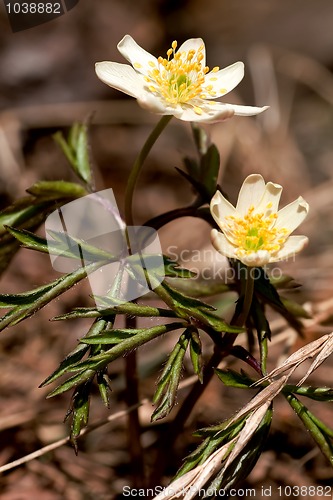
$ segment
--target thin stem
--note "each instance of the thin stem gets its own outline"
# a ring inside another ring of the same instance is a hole
[[[144,162],[153,146],[160,135],[164,129],[171,119],[173,115],[167,115],[162,117],[147,139],[142,149],[138,155],[133,166],[130,174],[128,180],[126,188],[125,197],[125,220],[127,225],[129,226],[133,225],[133,215],[132,211],[133,197],[135,187]]]
[[[126,226],[133,226],[133,197],[136,184],[143,165],[151,149],[162,132],[171,119],[172,115],[162,117],[147,139],[135,161],[129,176],[125,193],[125,218]],[[134,487],[139,488],[144,487],[145,483],[144,472],[144,455],[141,440],[141,426],[137,407],[128,415],[128,428],[129,450],[131,458],[132,475]],[[132,351],[126,358],[125,363],[126,393],[126,401],[128,408],[139,404],[139,386],[137,372],[137,361],[136,352]],[[129,328],[136,328],[136,318],[132,318],[126,317],[126,326]],[[126,230],[127,241],[129,245],[129,238]]]
[[[247,267],[246,270],[245,288],[243,301],[241,313],[239,315],[234,321],[233,324],[236,326],[245,326],[245,325],[252,303],[254,287],[254,278],[252,272],[252,268]]]

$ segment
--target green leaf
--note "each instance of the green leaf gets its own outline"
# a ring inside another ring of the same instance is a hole
[[[256,381],[250,378],[243,370],[239,373],[231,369],[224,370],[220,369],[215,369],[215,372],[224,385],[237,388],[242,388],[247,389],[251,387]]]
[[[173,318],[177,317],[174,311],[166,309],[149,306],[128,302],[104,309],[88,308],[77,308],[70,312],[65,314],[54,317],[51,321],[57,321],[70,319],[85,318],[109,317],[118,314],[123,314],[140,317],[169,317]],[[101,304],[101,298],[95,296]]]
[[[41,383],[40,388],[48,385],[63,375],[72,365],[76,365],[84,356],[89,350],[89,346],[81,343],[70,353],[66,357],[60,364],[58,368],[48,377]],[[86,337],[92,337],[96,336],[101,335],[108,323],[102,319],[98,319],[94,321],[86,335]]]
[[[271,331],[269,323],[264,312],[264,308],[255,297],[253,297],[252,304],[252,317],[257,333],[259,346],[261,370],[264,375],[267,369],[268,343],[271,339]]]
[[[275,306],[279,309],[285,310],[284,306],[277,291],[271,283],[263,268],[251,268],[255,270],[256,274],[255,275],[256,277],[254,287],[255,285],[255,291],[259,293],[265,300],[268,303]],[[244,268],[244,264],[241,264],[241,267]]]
[[[33,195],[37,198],[43,200],[76,199],[85,196],[90,193],[82,186],[76,183],[60,180],[54,181],[38,181],[26,191]]]
[[[294,317],[298,318],[311,319],[311,315],[305,310],[303,306],[292,300],[281,297],[281,300],[284,306]]]
[[[311,435],[324,455],[333,467],[333,447],[331,441],[333,437],[333,431],[329,428],[321,421],[310,412],[306,406],[301,403],[295,395],[291,394],[284,394],[288,402],[291,406],[304,425]]]
[[[165,277],[178,278],[194,278],[198,275],[197,274],[189,270],[180,267],[177,261],[175,261],[166,256],[163,256],[164,262],[164,269]]]
[[[68,140],[65,139],[61,131],[53,135],[55,141],[61,148],[66,157],[73,169],[80,179],[82,179],[86,184],[90,185],[92,177],[89,154],[88,133],[88,128],[86,124],[81,124],[75,123],[72,127],[69,133]]]
[[[89,417],[90,399],[91,385],[91,381],[88,381],[76,388],[72,398],[72,403],[70,408],[67,413],[66,418],[68,418],[70,414],[72,418],[71,430],[70,437],[75,449],[77,454],[77,439],[83,427],[85,427],[88,423]]]
[[[30,188],[29,191],[34,194],[17,200],[10,206],[0,212],[0,272],[4,271],[19,248],[19,242],[6,230],[5,226],[13,226],[28,230],[33,230],[39,227],[45,220],[48,215],[61,203],[83,196],[88,193],[80,186],[73,183],[68,183],[61,181],[41,181]]]
[[[212,197],[215,193],[217,189],[217,182],[220,165],[220,158],[218,150],[214,144],[210,145],[205,154],[201,157],[200,172],[200,179],[206,191],[206,196],[205,201],[209,202]]]
[[[212,426],[208,428],[199,430],[194,433],[195,436],[202,436],[206,438],[191,454],[187,456],[183,465],[178,471],[174,479],[178,479],[178,478],[191,470],[196,466],[205,462],[206,459],[217,449],[225,444],[236,436],[237,436],[244,426],[247,417],[243,416],[228,426],[229,420],[221,423],[216,426]],[[231,445],[227,454],[229,454],[233,445]]]
[[[243,332],[243,329],[229,325],[223,320],[210,312],[215,309],[215,308],[197,299],[184,295],[164,281],[161,285],[157,286],[154,290],[167,304],[171,308],[176,311],[179,317],[189,318],[193,317],[198,320],[203,324],[212,327],[215,331],[220,332],[239,333]]]
[[[313,400],[320,401],[333,402],[333,389],[325,387],[315,387],[307,386],[309,387],[303,386],[299,387],[294,385],[286,385],[282,392],[289,393],[298,394],[296,395],[304,396]]]
[[[35,289],[31,291],[25,292],[18,294],[0,294],[0,308],[5,308],[19,306],[29,305],[35,302],[39,298],[52,289],[54,282],[47,285],[44,285]]]
[[[45,287],[44,292],[32,302],[26,304],[18,305],[0,319],[0,332],[7,326],[12,326],[29,317],[57,297],[66,291],[88,275],[87,273],[91,272],[99,267],[98,264],[91,264],[85,268],[81,268],[74,272],[63,276],[55,281],[47,287]]]
[[[90,345],[97,344],[108,344],[106,345],[119,344],[125,340],[130,338],[135,335],[145,333],[147,329],[143,328],[144,329],[120,329],[104,330],[103,335],[96,337],[89,338],[85,337],[82,341],[83,342]]]
[[[200,338],[197,329],[192,328],[190,331],[191,335],[190,340],[190,355],[192,363],[193,368],[196,375],[197,375],[200,382],[203,383],[203,372],[202,351],[202,347]]]
[[[48,394],[46,398],[50,398],[61,394],[67,391],[84,383],[92,380],[96,374],[96,370],[82,370],[81,372],[69,378],[62,384]]]
[[[155,326],[124,340],[110,349],[100,354],[89,357],[88,359],[80,362],[70,367],[67,371],[71,372],[87,370],[93,370],[97,371],[103,369],[107,364],[130,351],[163,334],[184,327],[184,323],[179,322],[171,323],[165,325],[159,325]],[[86,338],[82,338],[81,342],[85,343]]]
[[[26,230],[20,230],[9,226],[5,226],[8,232],[22,244],[26,248],[38,251],[45,253],[48,253],[48,247],[46,239],[40,237]]]
[[[174,405],[180,380],[184,357],[189,343],[190,333],[188,328],[181,336],[171,353],[160,377],[157,383],[157,388],[153,397],[153,401],[157,406],[153,413],[151,418],[152,422],[165,417],[169,414]]]
[[[270,430],[273,412],[273,406],[271,404],[258,427],[236,460],[233,461],[226,470],[222,469],[220,473],[216,477],[207,487],[207,489],[217,490],[221,490],[227,493],[232,487],[238,484],[247,477],[254,467],[263,451],[265,446],[268,435]]]
[[[110,405],[109,396],[111,388],[111,382],[105,370],[104,371],[98,372],[97,375],[97,383],[102,401],[108,409]]]

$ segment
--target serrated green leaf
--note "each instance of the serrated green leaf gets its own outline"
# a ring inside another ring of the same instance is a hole
[[[220,369],[215,369],[215,372],[224,385],[237,388],[242,388],[247,389],[251,387],[256,381],[252,379],[243,371],[239,373],[231,369],[224,370]]]

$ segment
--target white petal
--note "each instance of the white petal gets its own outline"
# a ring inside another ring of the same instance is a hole
[[[194,111],[194,107],[187,105],[179,105],[172,114],[177,118],[184,121],[191,121],[205,123],[214,123],[226,120],[226,119],[231,118],[234,114],[232,107],[230,105],[219,103],[211,103],[214,105],[206,105],[205,101],[201,102],[197,100],[192,104],[201,108],[201,115]]]
[[[232,245],[230,243],[223,234],[215,229],[214,228],[211,232],[211,241],[214,247],[218,252],[227,257],[232,258],[236,258],[235,251],[235,247]]]
[[[233,205],[224,197],[220,191],[217,191],[212,198],[210,205],[210,209],[212,216],[222,230],[222,225],[226,216],[235,215],[236,211]]]
[[[286,206],[278,212],[278,217],[276,222],[275,227],[280,228],[286,228],[290,234],[292,232],[303,222],[307,215],[309,210],[309,206],[307,202],[300,196],[298,199]]]
[[[258,174],[250,174],[244,181],[239,193],[238,199],[236,207],[236,211],[242,216],[243,216],[247,213],[248,209],[252,206],[256,207],[258,205],[264,194],[265,188],[265,182],[262,176]]]
[[[156,58],[137,44],[133,38],[129,35],[125,35],[123,39],[118,43],[117,47],[119,51],[133,66],[137,71],[143,74],[147,74],[148,71],[151,71],[152,67],[151,64],[158,68],[158,62]]]
[[[153,113],[161,115],[174,115],[174,109],[167,106],[163,100],[159,98],[149,91],[144,90],[138,98],[138,104],[143,108]]]
[[[203,90],[205,94],[205,87],[209,86],[213,87],[210,89],[217,94],[211,97],[207,92],[207,99],[214,99],[223,95],[224,95],[234,89],[240,82],[243,78],[244,74],[244,64],[241,62],[237,62],[229,66],[216,72],[217,73],[212,72],[208,73],[205,77],[205,82],[203,86]]]
[[[138,97],[143,90],[144,86],[144,83],[142,79],[130,65],[113,62],[109,62],[105,61],[96,63],[95,68],[96,73],[99,79],[111,87],[121,91],[133,97]]]
[[[181,45],[177,51],[178,52],[186,52],[186,54],[189,50],[193,50],[197,53],[200,47],[204,47],[203,48],[201,52],[204,56],[201,62],[200,63],[202,67],[205,67],[206,63],[206,54],[204,41],[200,38],[191,38],[186,41]],[[194,58],[193,61],[195,60]]]
[[[260,250],[258,251],[241,257],[238,257],[244,264],[250,267],[261,267],[267,264],[270,260],[270,254],[268,251],[264,250]]]
[[[256,115],[261,113],[269,108],[269,106],[259,107],[248,106],[238,105],[232,105],[233,108],[236,116],[251,116]]]
[[[275,213],[278,211],[278,207],[283,187],[281,185],[270,182],[268,182],[265,187],[263,195],[259,203],[256,207],[255,213],[264,213],[267,218],[271,213]],[[271,208],[267,208],[268,204],[271,204]]]
[[[308,243],[309,239],[305,236],[298,235],[296,236],[290,236],[286,241],[282,248],[271,258],[270,262],[276,262],[290,257],[295,255],[295,254],[300,252]]]

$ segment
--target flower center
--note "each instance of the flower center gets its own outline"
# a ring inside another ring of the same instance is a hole
[[[257,252],[260,250],[268,251],[270,254],[278,252],[285,242],[289,233],[286,228],[278,228],[274,227],[277,217],[277,212],[270,212],[271,202],[267,206],[267,213],[254,213],[255,207],[251,206],[246,214],[243,218],[231,215],[225,217],[225,221],[223,231],[228,240],[237,248],[236,253],[239,257]]]
[[[167,59],[160,57],[158,59],[158,67],[152,62],[149,63],[152,69],[148,73],[145,79],[149,85],[148,87],[150,91],[160,96],[171,105],[184,104],[188,103],[192,105],[194,110],[198,114],[202,114],[202,108],[191,101],[196,98],[205,99],[206,95],[203,91],[203,86],[205,82],[205,76],[209,71],[209,67],[201,65],[204,58],[204,45],[202,45],[196,50],[192,49],[188,51],[176,52],[177,45],[177,41],[173,41],[171,48],[167,52]],[[216,94],[213,90],[213,86],[206,86],[204,91],[212,97]],[[218,72],[219,68],[214,66],[212,73]]]

